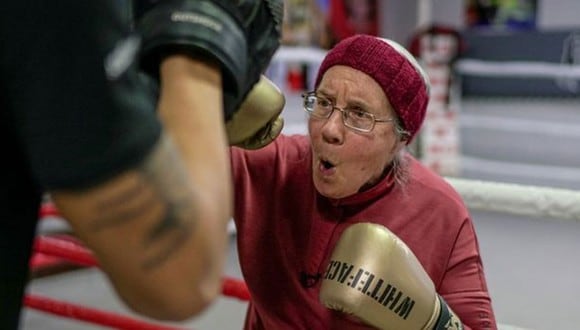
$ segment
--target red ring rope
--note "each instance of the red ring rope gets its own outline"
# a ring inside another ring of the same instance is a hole
[[[66,239],[68,240],[45,236],[38,236],[35,240],[34,247],[34,251],[48,255],[60,257],[84,266],[98,266],[98,263],[92,253],[81,245],[72,240]]]
[[[42,203],[39,210],[39,218],[42,218],[51,216],[60,217],[60,213],[56,207],[51,203]]]
[[[70,239],[64,239],[46,236],[40,236],[35,239],[34,250],[39,253],[63,258],[81,265],[88,266],[98,266],[98,262],[90,251],[83,246],[81,244]],[[250,300],[250,295],[244,281],[226,277],[223,281],[222,292],[225,296],[234,297],[246,301]]]
[[[37,238],[35,245],[36,252],[63,258],[84,266],[98,266],[98,263],[91,252],[87,250],[79,243],[74,241],[68,240],[57,239],[45,236]],[[250,300],[250,295],[244,281],[226,278],[223,283],[222,293],[226,296],[234,297],[246,301]],[[59,217],[61,215],[55,205],[49,202],[46,202],[41,205],[39,212],[39,218],[53,216]]]
[[[115,329],[138,330],[179,330],[183,329],[159,324],[154,324],[114,313],[72,304],[33,294],[27,294],[24,299],[24,304],[28,307],[53,314],[65,317],[110,327]]]
[[[24,299],[25,306],[42,311],[66,317],[98,324],[119,329],[136,330],[180,330],[178,328],[148,323],[144,321],[101,310],[77,305],[33,294],[27,294]],[[35,240],[34,249],[35,253],[58,257],[85,266],[98,266],[98,262],[91,251],[85,248],[82,244],[71,237],[66,236],[60,238],[45,236],[38,236]],[[244,281],[227,277],[223,279],[222,290],[222,294],[229,297],[234,297],[247,302],[250,298],[250,294]]]

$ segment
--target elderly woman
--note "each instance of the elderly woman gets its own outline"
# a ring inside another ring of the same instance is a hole
[[[420,329],[460,329],[457,321],[455,327],[435,325],[445,313],[457,315],[465,329],[496,329],[495,322],[473,223],[461,197],[439,176],[423,166],[405,149],[419,130],[425,116],[429,93],[427,78],[413,57],[399,45],[389,40],[358,34],[342,41],[329,51],[319,69],[314,91],[304,94],[304,107],[309,116],[308,125],[309,136],[281,136],[265,148],[255,151],[232,148],[231,152],[236,192],[234,218],[237,226],[240,265],[251,295],[244,329],[371,329],[375,327],[390,329],[413,329],[418,319],[425,320]],[[376,259],[369,267],[343,263],[340,270],[333,254],[339,242],[343,249],[366,261]],[[341,301],[325,302],[321,288],[339,272],[344,287],[332,292]],[[424,289],[434,289],[435,299],[407,295]],[[345,238],[347,230],[358,223],[369,227]],[[387,240],[373,224],[392,234]],[[376,309],[374,305],[384,307],[384,312],[371,315]],[[400,255],[395,261],[384,255]],[[384,253],[396,244],[395,252]],[[360,250],[361,244],[371,247]]]

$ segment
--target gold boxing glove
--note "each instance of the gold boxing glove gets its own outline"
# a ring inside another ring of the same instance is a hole
[[[448,329],[459,330],[463,329],[462,323],[437,293],[431,280],[415,256],[406,244],[384,226],[370,223],[358,223],[347,228],[341,236],[332,254],[330,262],[324,275],[320,293],[320,301],[328,308],[358,317],[362,321],[379,329],[390,330],[439,330]]]
[[[283,127],[284,121],[280,115],[285,105],[285,97],[277,86],[264,76],[262,75],[259,80],[249,93],[241,105],[238,111],[233,114],[231,119],[226,122],[226,132],[228,137],[229,145],[251,150],[261,148],[272,142],[281,132]]]

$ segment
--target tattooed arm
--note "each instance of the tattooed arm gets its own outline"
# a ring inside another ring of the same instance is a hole
[[[165,60],[161,67],[161,93],[158,106],[158,113],[164,128],[164,134],[154,149],[140,166],[125,172],[93,188],[82,191],[52,191],[51,195],[58,208],[70,222],[76,233],[94,252],[118,292],[131,308],[146,315],[162,319],[181,320],[200,312],[219,294],[227,240],[227,223],[231,216],[232,192],[222,107],[221,76],[217,68],[178,55]]]

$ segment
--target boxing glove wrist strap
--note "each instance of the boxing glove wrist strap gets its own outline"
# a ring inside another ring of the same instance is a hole
[[[437,321],[432,330],[463,330],[463,326],[461,322],[454,312],[449,308],[447,304],[441,296],[438,296],[439,301],[441,307],[439,316]]]

